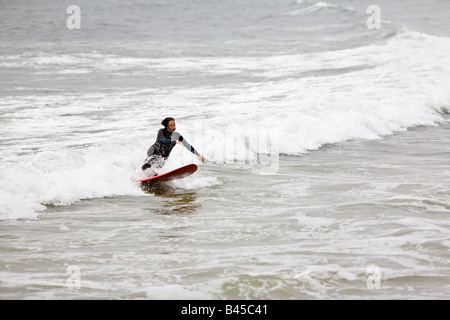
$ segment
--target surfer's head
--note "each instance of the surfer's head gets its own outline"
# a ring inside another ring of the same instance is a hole
[[[169,132],[174,132],[176,129],[175,122],[174,118],[170,117],[166,117],[161,123]]]

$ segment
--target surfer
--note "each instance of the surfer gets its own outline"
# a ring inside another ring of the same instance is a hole
[[[172,117],[166,117],[161,123],[164,127],[159,130],[155,143],[148,149],[147,153],[147,157],[144,164],[141,169],[144,170],[151,168],[155,171],[155,169],[161,168],[169,156],[175,144],[183,145],[191,152],[198,156],[200,160],[204,163],[208,160],[201,155],[177,132],[175,132],[176,128],[175,121]],[[156,175],[156,171],[152,174]]]

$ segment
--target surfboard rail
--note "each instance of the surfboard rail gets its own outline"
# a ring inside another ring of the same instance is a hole
[[[152,177],[144,179],[138,180],[138,181],[142,183],[153,182],[159,182],[168,181],[185,178],[186,177],[192,174],[198,169],[197,165],[193,164],[189,164],[184,166],[165,173]]]

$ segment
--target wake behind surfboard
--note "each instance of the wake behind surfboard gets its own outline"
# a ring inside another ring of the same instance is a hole
[[[161,182],[168,181],[185,178],[186,177],[192,174],[198,169],[197,165],[193,164],[189,164],[189,165],[184,166],[168,172],[152,177],[144,179],[138,180],[140,182],[144,184],[151,182]]]

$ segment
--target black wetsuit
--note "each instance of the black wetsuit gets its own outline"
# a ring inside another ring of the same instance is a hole
[[[158,131],[158,134],[155,143],[148,149],[147,154],[147,158],[142,169],[150,167],[159,168],[163,165],[165,160],[169,157],[170,153],[175,145],[177,140],[178,141],[182,142],[185,147],[191,152],[199,156],[199,153],[177,132],[168,132],[167,128],[163,128]]]

